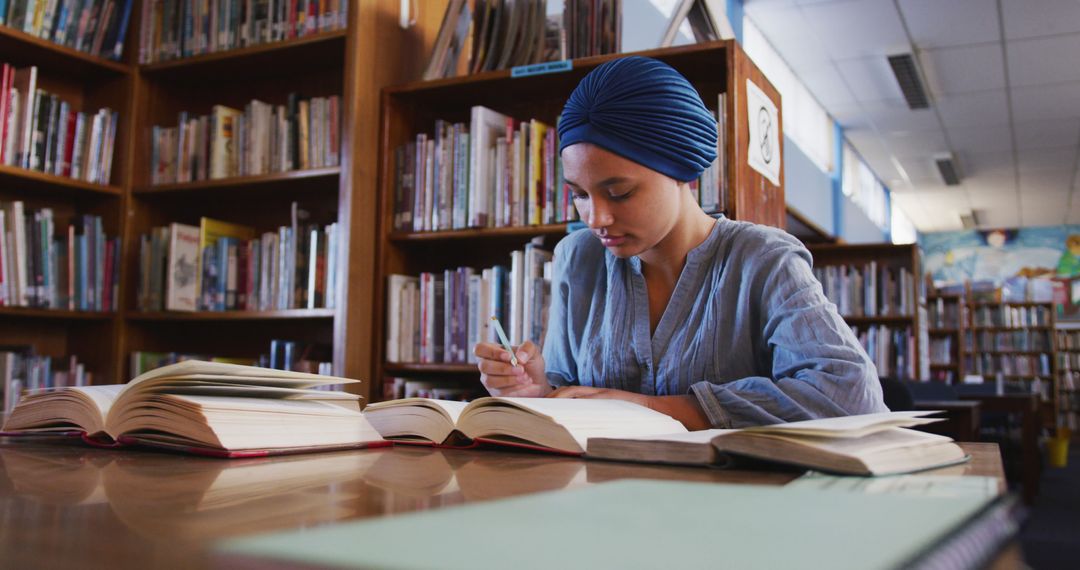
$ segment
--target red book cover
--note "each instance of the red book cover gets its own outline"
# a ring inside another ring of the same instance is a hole
[[[67,274],[68,278],[67,287],[67,298],[68,310],[76,310],[75,285],[76,280],[75,269],[75,226],[69,224],[67,234]]]
[[[0,164],[4,164],[4,150],[8,126],[8,117],[10,102],[10,92],[13,68],[8,64],[3,64],[0,70]]]
[[[76,141],[75,138],[75,130],[77,118],[77,112],[74,110],[70,110],[67,119],[66,139],[64,145],[62,163],[62,176],[67,177],[71,177],[73,155]]]

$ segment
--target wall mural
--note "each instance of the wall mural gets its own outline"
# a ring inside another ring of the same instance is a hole
[[[924,254],[924,268],[936,283],[962,283],[967,280],[990,280],[1000,283],[1011,277],[1072,277],[1080,275],[1080,225],[1060,225],[1001,230],[971,230],[921,234],[920,241]]]

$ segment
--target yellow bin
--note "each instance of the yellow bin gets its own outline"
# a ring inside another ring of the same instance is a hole
[[[1067,466],[1067,462],[1070,439],[1070,429],[1066,427],[1059,427],[1056,436],[1049,440],[1049,462],[1051,467],[1058,468],[1063,468]]]

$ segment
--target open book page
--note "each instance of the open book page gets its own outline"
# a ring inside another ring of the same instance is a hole
[[[125,387],[124,385],[101,385],[97,386],[69,387],[43,390],[31,393],[24,397],[8,417],[2,430],[14,432],[32,429],[39,431],[69,431],[77,427],[92,435],[105,431],[105,417]]]
[[[741,431],[797,434],[802,435],[815,435],[823,437],[855,438],[896,427],[910,427],[943,421],[938,418],[926,418],[920,417],[940,412],[934,411],[905,411],[901,412],[888,412],[826,418],[745,428]]]
[[[951,437],[894,427],[859,438],[848,438],[808,436],[800,434],[783,434],[746,431],[746,435],[757,438],[778,439],[796,442],[808,446],[839,454],[854,456],[876,453],[900,448],[921,446],[952,442]],[[725,437],[714,441],[717,446],[723,449]]]
[[[215,383],[200,381],[186,382],[179,381],[175,383],[155,386],[155,390],[160,388],[170,394],[216,396],[227,396],[249,398],[295,399],[318,400],[334,400],[359,401],[361,396],[344,392],[337,391],[269,386],[258,386]]]
[[[454,431],[461,414],[467,406],[466,402],[420,398],[406,398],[368,405],[364,410],[365,416],[384,437],[406,440],[417,440],[434,443],[444,443]]]
[[[520,419],[522,411],[551,424],[562,427],[577,444],[577,448],[571,451],[583,453],[589,437],[632,437],[686,431],[683,425],[671,417],[640,405],[620,400],[595,399],[528,398],[491,397],[475,400],[466,409],[459,422],[459,427],[469,437],[481,437],[496,432],[478,433],[470,428],[484,423],[487,430],[501,425],[508,435],[536,442],[525,433],[509,433],[515,425],[512,415]],[[488,421],[480,420],[483,415],[491,416]]]
[[[322,401],[173,395],[158,394],[113,410],[107,419],[108,432],[115,437],[124,434],[137,436],[142,439],[228,450],[272,449],[340,445],[384,441],[357,409],[350,409]]]
[[[154,382],[169,378],[213,379],[224,380],[241,384],[290,386],[297,387],[310,387],[325,385],[356,383],[357,380],[337,377],[225,363],[188,360],[149,371],[133,379],[127,386],[133,386],[145,383]]]

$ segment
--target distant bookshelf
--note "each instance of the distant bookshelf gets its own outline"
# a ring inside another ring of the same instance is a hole
[[[930,365],[934,360],[931,354],[932,347],[927,327],[926,297],[921,276],[921,257],[917,246],[885,244],[825,244],[809,243],[808,247],[814,259],[814,273],[821,283],[825,295],[852,329],[874,363],[879,376],[911,380],[929,379],[934,372]]]

